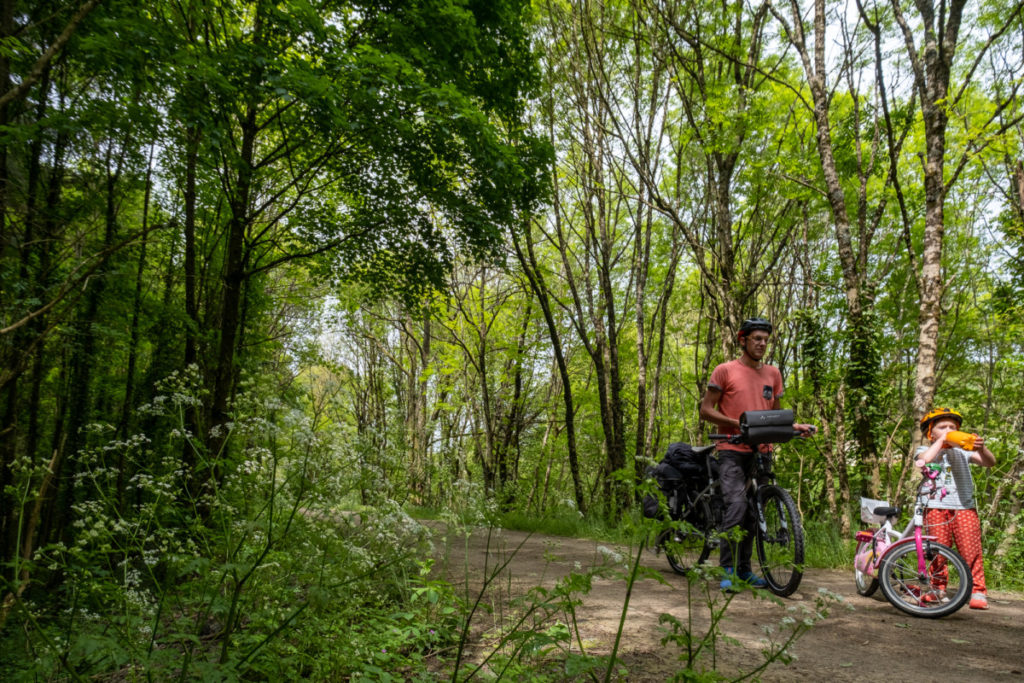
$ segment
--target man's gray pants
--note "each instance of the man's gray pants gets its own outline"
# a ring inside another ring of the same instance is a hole
[[[751,571],[751,559],[754,534],[754,521],[752,512],[748,508],[746,493],[746,483],[751,473],[754,462],[754,453],[719,451],[719,482],[723,500],[723,514],[720,531],[732,536],[731,530],[738,526],[745,531],[743,539],[739,541],[723,539],[720,548],[720,567],[734,567],[738,574]]]

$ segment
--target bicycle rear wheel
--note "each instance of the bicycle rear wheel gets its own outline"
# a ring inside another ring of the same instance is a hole
[[[865,597],[869,597],[875,593],[879,586],[879,580],[863,572],[857,567],[855,561],[855,583],[858,594]],[[855,554],[855,558],[865,551],[865,546],[871,545],[875,541],[859,541]]]
[[[676,573],[686,575],[690,570],[706,561],[710,553],[711,548],[704,533],[697,529],[681,530],[664,531],[661,538],[661,546],[664,550],[669,564]]]
[[[705,498],[700,497],[696,502],[696,508],[690,510],[678,528],[665,529],[658,538],[658,546],[663,549],[671,567],[677,574],[686,575],[689,570],[704,563],[708,558],[713,547],[710,532],[705,526],[712,517]]]
[[[885,555],[879,570],[879,580],[882,591],[888,601],[899,609],[913,616],[928,618],[944,617],[957,611],[969,600],[973,584],[971,573],[966,563],[960,555],[948,546],[932,541],[924,540],[923,545],[925,568],[923,575],[919,573],[918,555],[915,543],[906,543],[893,549]]]
[[[756,529],[756,546],[762,574],[771,592],[782,597],[790,595],[797,589],[801,580],[804,560],[804,540],[801,522],[795,504],[787,491],[775,485],[767,485],[757,490],[758,522]]]

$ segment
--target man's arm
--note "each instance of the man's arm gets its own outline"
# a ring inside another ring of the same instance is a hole
[[[739,420],[730,418],[719,411],[716,406],[722,394],[721,390],[715,387],[709,386],[700,404],[699,411],[701,418],[719,426],[728,426],[739,428]]]

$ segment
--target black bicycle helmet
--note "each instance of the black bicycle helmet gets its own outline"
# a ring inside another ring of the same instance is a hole
[[[773,332],[773,326],[767,319],[759,317],[755,317],[744,320],[737,333],[737,337],[741,338],[753,331],[758,330],[764,331],[770,334]]]

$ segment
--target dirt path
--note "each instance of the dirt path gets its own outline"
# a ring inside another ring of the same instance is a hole
[[[821,588],[843,597],[845,604],[833,605],[828,616],[803,635],[790,650],[795,659],[787,666],[775,662],[758,677],[766,681],[860,681],[871,680],[924,681],[961,678],[973,681],[1024,681],[1024,595],[990,591],[990,611],[963,609],[945,619],[915,619],[895,609],[878,593],[869,599],[856,594],[851,570],[810,570],[805,574],[798,592],[778,605],[745,592],[732,598],[721,625],[723,633],[736,642],[718,645],[714,669],[732,674],[749,671],[761,663],[766,626],[777,626],[787,616],[801,618],[801,608],[813,609]],[[452,581],[472,591],[483,583],[485,560],[490,568],[510,559],[508,567],[492,585],[492,604],[498,604],[536,584],[550,587],[569,572],[618,561],[620,568],[629,561],[627,549],[609,549],[593,541],[500,530],[488,540],[486,531],[441,542],[438,546]],[[708,628],[710,609],[700,601],[709,599],[720,605],[724,598],[715,586],[695,585],[692,615],[688,605],[686,578],[673,574],[664,558],[645,550],[640,565],[660,571],[665,583],[647,577],[634,586],[618,652],[629,668],[629,681],[665,681],[678,667],[679,647],[659,644],[666,631],[658,617],[666,612],[681,620],[693,619],[695,633],[703,634]],[[594,655],[610,653],[621,616],[626,587],[624,580],[597,578],[576,613],[585,648]],[[711,668],[711,659],[703,659],[703,667]]]

